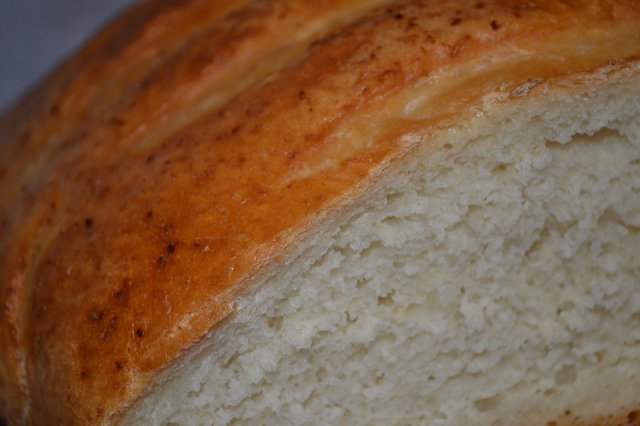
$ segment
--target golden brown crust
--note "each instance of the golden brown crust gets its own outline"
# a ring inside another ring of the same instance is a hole
[[[579,416],[574,415],[569,411],[565,412],[563,416],[556,420],[547,422],[545,426],[640,426],[640,410],[635,409],[612,415],[608,415],[597,418],[584,419]]]
[[[381,1],[217,1],[148,1],[118,19],[0,121],[0,204],[1,208],[0,258],[0,396],[2,412],[17,422],[88,424],[110,418],[139,395],[155,375],[234,310],[234,297],[260,268],[276,260],[315,219],[332,209],[384,166],[408,149],[399,135],[447,120],[486,93],[520,85],[532,79],[549,79],[592,70],[612,59],[628,60],[640,54],[640,5],[635,1]],[[428,105],[397,119],[415,88],[427,84],[437,93]]]

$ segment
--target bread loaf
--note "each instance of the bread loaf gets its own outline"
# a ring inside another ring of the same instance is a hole
[[[266,424],[567,425],[640,424],[640,301],[640,3],[636,0],[423,0],[218,0],[149,0],[129,10],[104,29],[2,117],[0,127],[0,415],[11,425],[195,425]]]

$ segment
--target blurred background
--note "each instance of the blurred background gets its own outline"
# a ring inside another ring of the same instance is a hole
[[[5,110],[23,91],[41,78],[54,66],[71,53],[88,37],[120,10],[128,5],[132,4],[137,0],[0,0],[0,112]]]

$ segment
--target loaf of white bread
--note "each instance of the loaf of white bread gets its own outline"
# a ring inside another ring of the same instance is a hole
[[[10,425],[640,425],[640,172],[640,3],[636,0],[317,0],[149,0],[123,13],[1,117],[0,129],[0,416]]]

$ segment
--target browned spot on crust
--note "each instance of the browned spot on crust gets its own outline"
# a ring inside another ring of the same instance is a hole
[[[573,415],[572,410],[567,410],[563,416],[556,420],[547,422],[547,426],[640,426],[640,410],[635,410],[609,415],[604,415],[597,418],[583,418],[578,415]]]

